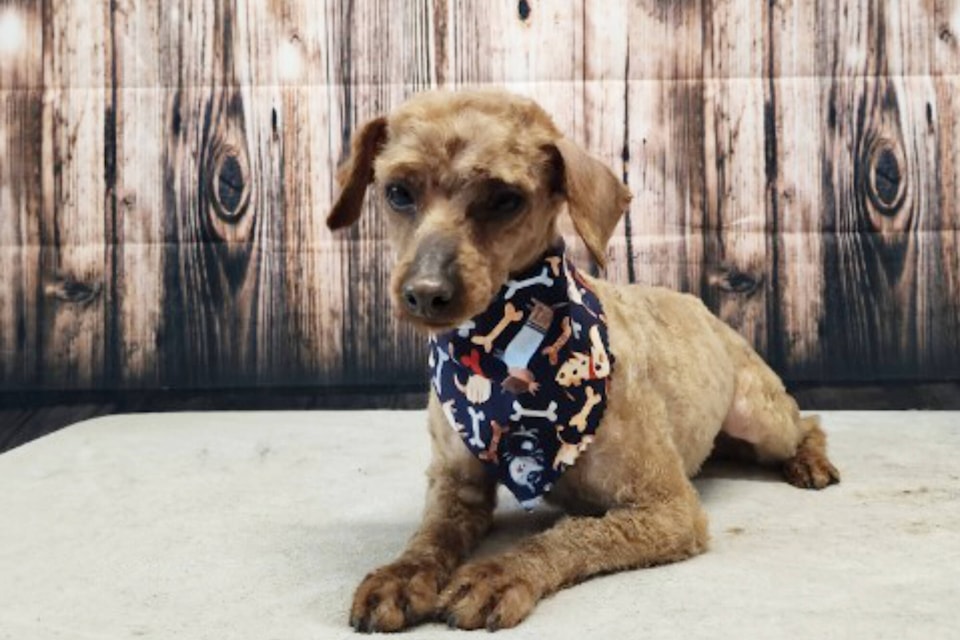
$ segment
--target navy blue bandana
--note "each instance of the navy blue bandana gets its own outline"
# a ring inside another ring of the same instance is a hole
[[[592,441],[606,406],[607,387],[615,357],[610,353],[606,322],[599,299],[564,254],[562,245],[551,250],[534,267],[508,281],[485,311],[452,331],[430,338],[432,381],[447,419],[469,448],[526,508],[532,508]]]

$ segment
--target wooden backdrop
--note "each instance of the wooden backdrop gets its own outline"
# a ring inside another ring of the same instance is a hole
[[[940,379],[960,376],[960,0],[496,0],[469,2],[458,0],[0,0],[0,389],[174,386],[418,384],[424,367],[421,339],[394,323],[387,301],[388,256],[380,213],[373,207],[350,233],[333,237],[323,225],[333,194],[333,172],[358,124],[424,88],[499,84],[537,98],[569,135],[608,161],[636,193],[631,210],[611,245],[611,279],[665,285],[698,293],[792,380]]]

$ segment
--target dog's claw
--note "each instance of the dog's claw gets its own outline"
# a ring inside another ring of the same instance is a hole
[[[350,624],[352,628],[361,633],[370,633],[369,624],[369,619],[356,616],[351,616],[350,620]]]

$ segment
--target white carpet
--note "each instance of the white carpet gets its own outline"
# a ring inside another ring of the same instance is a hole
[[[50,638],[327,639],[356,637],[347,626],[347,610],[354,587],[368,570],[393,558],[415,527],[421,506],[429,444],[421,412],[301,412],[293,413],[225,413],[116,416],[80,424],[0,456],[0,639],[37,640]],[[843,484],[818,493],[794,489],[770,474],[732,467],[712,468],[696,482],[711,517],[712,549],[706,555],[675,565],[599,578],[551,597],[519,628],[501,635],[522,638],[960,638],[960,413],[824,413],[832,456],[843,476]],[[501,540],[542,525],[551,515],[526,516],[504,495],[497,527]],[[441,625],[426,625],[406,637],[441,637],[456,633]]]

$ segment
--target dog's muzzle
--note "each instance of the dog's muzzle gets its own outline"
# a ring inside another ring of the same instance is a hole
[[[457,245],[455,240],[444,236],[429,236],[421,242],[413,262],[410,266],[401,287],[401,293],[405,309],[411,316],[433,323],[442,323],[456,316],[461,294],[462,282],[457,264]]]

